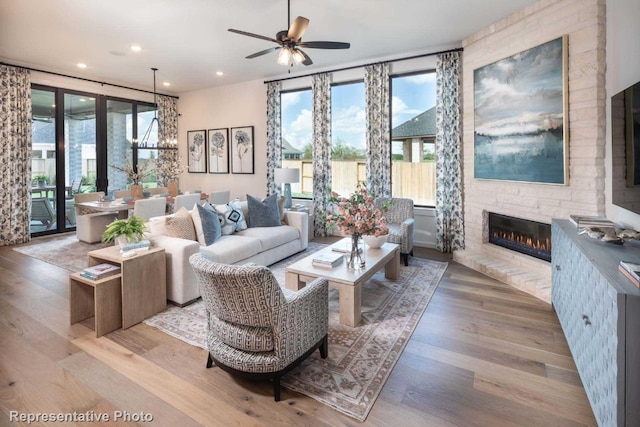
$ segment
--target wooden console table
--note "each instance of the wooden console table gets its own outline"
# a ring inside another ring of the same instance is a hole
[[[107,262],[121,267],[120,274],[94,281],[76,273],[70,274],[70,320],[72,324],[95,315],[96,334],[98,337],[121,327],[126,329],[159,312],[166,308],[166,260],[164,248],[152,248],[147,251],[141,251],[131,258],[122,258],[118,245],[88,252],[88,265],[92,266]]]

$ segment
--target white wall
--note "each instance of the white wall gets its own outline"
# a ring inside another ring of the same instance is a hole
[[[244,200],[247,193],[259,197],[266,197],[266,86],[261,79],[253,81],[179,94],[178,109],[180,115],[178,127],[179,133],[179,151],[186,165],[187,159],[187,132],[193,130],[254,126],[254,150],[255,159],[254,174],[197,174],[185,172],[180,176],[180,188],[186,191],[200,189],[205,192],[221,190],[231,190],[231,198],[239,197]]]
[[[640,216],[629,211],[612,204],[612,153],[610,111],[611,113],[611,97],[626,88],[640,81],[640,49],[637,44],[640,39],[640,0],[607,0],[607,52],[606,57],[607,65],[606,82],[607,94],[606,163],[606,181],[605,188],[607,217],[621,224],[640,230]]]

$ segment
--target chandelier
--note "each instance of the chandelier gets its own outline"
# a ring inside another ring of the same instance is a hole
[[[153,71],[153,76],[154,116],[149,126],[144,135],[140,141],[134,138],[132,142],[134,146],[148,148],[154,148],[149,146],[149,140],[155,123],[156,128],[156,132],[158,135],[160,125],[157,116],[157,111],[158,107],[157,103],[156,82],[156,74],[157,68],[154,67],[150,69]],[[174,138],[173,140],[162,141],[158,141],[157,148],[173,148],[177,146],[177,142]]]

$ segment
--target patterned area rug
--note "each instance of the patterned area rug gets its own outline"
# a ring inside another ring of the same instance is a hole
[[[13,250],[57,266],[73,272],[80,271],[87,267],[87,252],[113,245],[102,243],[90,244],[79,241],[73,233],[54,239],[43,242],[39,242],[37,239],[27,244],[13,248]]]
[[[329,357],[322,360],[318,351],[281,380],[283,386],[311,397],[361,421],[365,420],[422,315],[447,267],[447,263],[417,258],[411,258],[409,267],[401,267],[401,278],[395,282],[385,279],[383,271],[375,274],[364,286],[362,292],[362,320],[358,326],[353,328],[338,324],[338,290],[329,290]],[[200,301],[184,308],[172,307],[144,322],[188,343],[206,349],[206,316],[204,303]],[[284,285],[285,267],[323,246],[312,241],[308,250],[271,266],[272,271],[279,282]]]

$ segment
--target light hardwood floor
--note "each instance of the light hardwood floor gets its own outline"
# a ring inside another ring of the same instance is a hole
[[[449,266],[424,315],[365,422],[361,423],[307,397],[283,388],[281,402],[273,402],[271,385],[239,380],[216,368],[205,369],[206,351],[182,342],[144,324],[111,333],[96,340],[91,320],[69,326],[68,271],[4,248],[0,249],[0,417],[0,426],[9,425],[9,410],[24,413],[62,413],[79,412],[108,413],[113,420],[106,425],[133,425],[120,420],[113,422],[114,411],[152,414],[154,422],[139,425],[176,426],[486,426],[596,426],[595,421],[557,318],[548,304],[451,261],[450,257],[431,250],[416,248],[417,256],[450,262]]]

